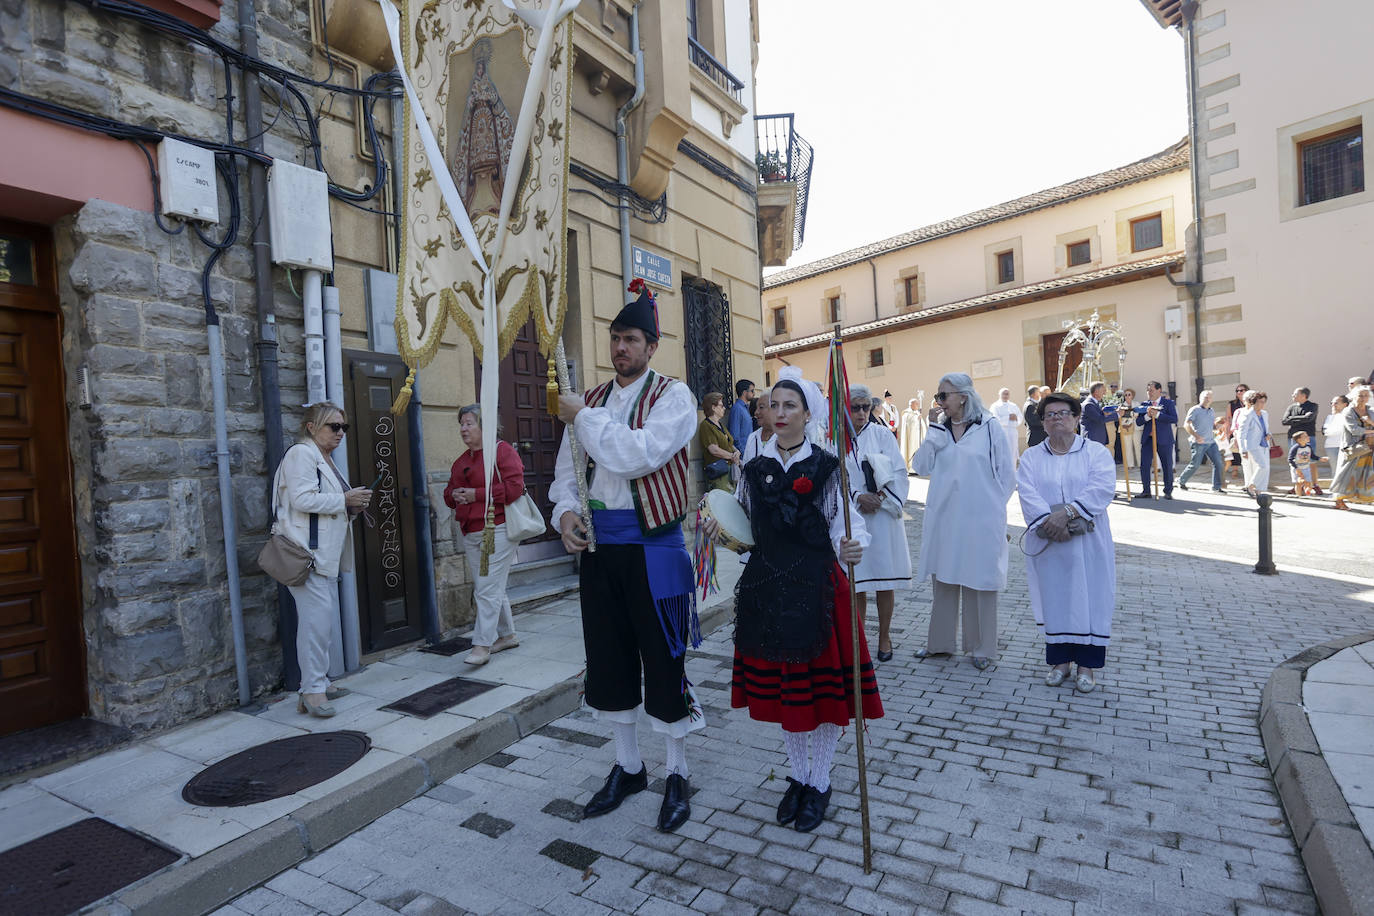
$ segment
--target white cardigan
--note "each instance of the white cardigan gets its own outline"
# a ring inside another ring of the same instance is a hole
[[[306,440],[287,449],[274,478],[272,505],[274,517],[273,533],[281,533],[307,548],[309,543],[309,515],[318,514],[318,547],[314,552],[316,573],[328,578],[353,569],[353,542],[343,488],[323,453],[313,441]]]

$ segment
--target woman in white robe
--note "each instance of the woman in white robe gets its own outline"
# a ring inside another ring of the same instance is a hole
[[[963,647],[977,669],[986,669],[997,656],[997,594],[1005,586],[1008,566],[1007,504],[1017,484],[1012,454],[1001,428],[984,406],[966,373],[950,373],[940,380],[926,438],[911,460],[912,472],[930,478],[923,525],[917,580],[931,579],[934,595],[926,647],[915,653],[918,658],[953,654],[961,598],[963,606]]]
[[[911,562],[903,518],[903,509],[909,490],[909,480],[897,440],[884,423],[871,421],[866,407],[870,400],[869,387],[853,383],[850,387],[850,414],[857,432],[855,450],[847,456],[847,470],[851,497],[857,506],[872,540],[854,571],[854,581],[860,618],[865,619],[868,593],[875,594],[879,626],[876,659],[880,662],[890,661],[893,656],[890,629],[894,608],[896,589],[909,589],[911,584]]]
[[[1046,642],[1047,684],[1056,687],[1069,678],[1071,665],[1077,665],[1076,689],[1086,694],[1096,686],[1094,672],[1104,666],[1115,601],[1115,554],[1107,513],[1115,492],[1115,463],[1110,452],[1074,433],[1082,407],[1074,397],[1055,392],[1040,402],[1048,439],[1023,453],[1018,472],[1018,491],[1027,529],[1022,545],[1027,557],[1027,579],[1035,620]],[[1074,536],[1068,526],[1075,517],[1092,529]]]

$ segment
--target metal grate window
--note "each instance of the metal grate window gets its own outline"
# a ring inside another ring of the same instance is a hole
[[[827,324],[834,325],[840,323],[840,296],[834,296],[827,299],[826,308]]]
[[[730,304],[719,286],[697,278],[684,278],[682,287],[684,307],[687,367],[687,383],[699,402],[709,392],[733,392],[733,369]]]
[[[1362,124],[1339,132],[1304,142],[1299,145],[1301,172],[1300,205],[1305,205],[1365,191],[1364,178]]]
[[[884,352],[882,348],[869,349],[869,367],[872,368],[882,367],[884,364]]]
[[[1015,263],[1013,251],[1005,251],[996,254],[997,264],[997,275],[999,284],[1012,283],[1015,279]]]
[[[912,307],[918,305],[919,297],[919,289],[918,276],[910,276],[903,280],[906,305]]]
[[[1078,242],[1067,245],[1067,263],[1069,267],[1082,265],[1090,263],[1091,258],[1091,246],[1088,240]]]
[[[1161,247],[1163,243],[1162,230],[1162,219],[1159,213],[1154,215],[1131,221],[1132,252],[1136,252]]]
[[[774,308],[772,313],[773,317],[773,335],[785,335],[787,332],[786,309],[785,307]]]

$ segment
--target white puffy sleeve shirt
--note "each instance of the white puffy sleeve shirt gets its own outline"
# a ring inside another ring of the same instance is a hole
[[[972,425],[956,443],[946,426],[933,423],[911,462],[912,472],[930,479],[923,522],[920,558],[916,576],[919,581],[932,576],[943,583],[994,592],[1005,587],[1008,569],[1007,504],[1016,486],[1016,473],[1008,440],[992,417],[986,415],[981,422]]]

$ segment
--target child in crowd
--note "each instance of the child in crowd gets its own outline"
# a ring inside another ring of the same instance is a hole
[[[1316,465],[1319,459],[1313,456],[1313,449],[1308,432],[1298,431],[1291,435],[1292,442],[1288,457],[1289,463],[1293,470],[1294,495],[1299,497],[1312,494],[1321,495],[1322,491],[1316,485]]]

